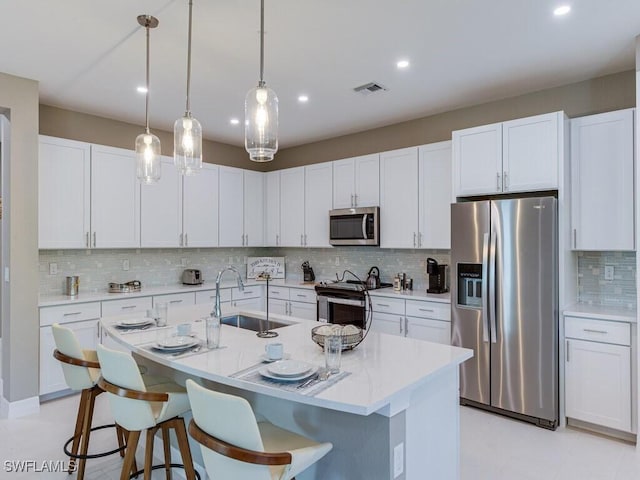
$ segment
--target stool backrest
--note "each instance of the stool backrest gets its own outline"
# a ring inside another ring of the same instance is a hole
[[[257,422],[250,404],[243,398],[209,390],[197,384],[191,380],[187,380],[186,385],[194,421],[204,432],[228,443],[249,450],[260,451],[264,449]],[[207,472],[220,478],[251,480],[271,480],[271,474],[268,466],[241,462],[232,458],[228,458],[201,445],[202,454]]]
[[[85,360],[90,360],[85,355],[73,331],[56,323],[52,324],[52,331],[57,350],[65,355],[76,359]],[[91,388],[94,384],[93,378],[97,378],[97,371],[92,378],[89,368],[62,362],[60,364],[62,368],[67,385],[74,390],[81,390]]]
[[[135,360],[129,353],[117,351],[98,345],[97,352],[101,367],[101,374],[107,381],[122,388],[146,393],[147,390]],[[159,412],[162,408],[162,403],[123,397],[107,392],[113,416],[117,424],[130,431],[140,431],[156,425],[154,409]]]

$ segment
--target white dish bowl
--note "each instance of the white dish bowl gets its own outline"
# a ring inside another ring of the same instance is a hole
[[[306,373],[314,367],[308,363],[295,360],[282,360],[270,364],[266,367],[267,371],[272,375],[280,377],[294,377],[302,375]]]
[[[264,367],[259,370],[260,375],[266,378],[282,382],[291,382],[303,380],[307,378],[316,373],[319,368],[314,366],[307,372],[298,376],[292,377],[285,377],[273,375],[267,370],[267,367]]]

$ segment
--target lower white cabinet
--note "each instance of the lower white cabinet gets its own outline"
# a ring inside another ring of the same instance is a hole
[[[406,316],[405,319],[405,336],[412,338],[449,345],[451,343],[450,322],[430,319]]]
[[[371,323],[371,331],[393,335],[404,336],[404,316],[397,314],[391,314],[372,311]]]
[[[117,300],[103,301],[102,304],[102,316],[110,316],[127,314],[138,313],[146,314],[147,310],[152,308],[152,297],[149,296],[145,297],[137,297],[125,298]]]
[[[632,432],[632,370],[630,324],[622,322],[615,322],[573,317],[565,317],[565,376],[566,416],[570,419],[574,419],[626,432]]]
[[[183,292],[185,293],[180,293],[161,295],[153,296],[152,300],[154,306],[160,303],[166,303],[169,309],[177,307],[188,306],[195,305],[195,292]]]
[[[243,291],[236,287],[231,289],[231,307],[253,310],[258,310],[262,311],[264,309],[263,294],[263,290],[262,286],[252,286],[248,287],[244,287]]]
[[[269,312],[282,315],[286,315],[316,321],[317,319],[317,303],[315,291],[310,289],[305,289],[276,286],[269,288]]]
[[[199,291],[195,293],[195,304],[209,304],[213,305],[215,303],[216,291],[214,290],[207,290],[203,291]],[[220,288],[220,299],[221,303],[227,303],[231,302],[231,288]]]

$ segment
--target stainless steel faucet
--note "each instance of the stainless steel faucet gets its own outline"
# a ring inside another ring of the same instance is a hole
[[[220,301],[220,285],[221,279],[223,275],[226,271],[231,271],[235,272],[237,279],[237,285],[240,291],[244,291],[244,285],[241,278],[241,275],[236,268],[232,266],[228,266],[219,272],[216,279],[216,291],[215,298],[214,309],[211,313],[211,315],[221,320],[222,315]]]

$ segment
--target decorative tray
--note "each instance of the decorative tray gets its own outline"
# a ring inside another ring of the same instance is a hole
[[[363,339],[363,330],[352,325],[346,326],[351,329],[358,329],[357,333],[346,333],[343,328],[338,327],[342,333],[342,350],[350,350],[356,347]],[[328,333],[327,327],[328,329],[336,328],[335,324],[334,326],[323,325],[312,328],[311,332],[312,340],[321,347],[324,348],[325,337],[335,333]]]
[[[141,291],[142,285],[140,281],[136,280],[120,284],[118,283],[109,283],[108,289],[109,293],[126,293],[137,292]]]

